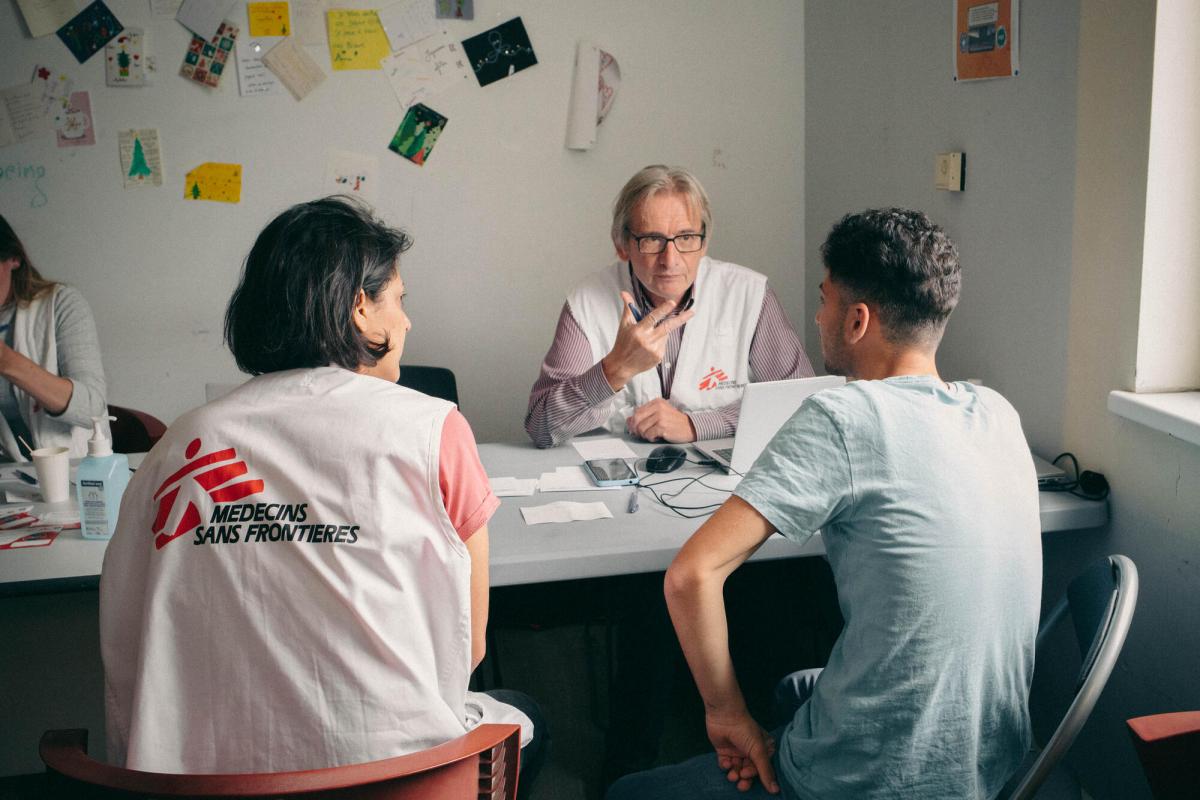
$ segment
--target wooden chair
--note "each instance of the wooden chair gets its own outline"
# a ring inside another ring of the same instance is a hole
[[[257,774],[203,774],[187,775],[145,772],[108,765],[87,755],[87,731],[80,729],[46,731],[38,750],[47,770],[47,797],[68,797],[86,800],[133,800],[137,798],[207,798],[302,797],[306,800],[481,800],[513,800],[516,796],[520,749],[520,727],[514,724],[482,724],[460,737],[424,751],[366,763],[303,771]]]
[[[148,452],[166,431],[166,425],[156,418],[144,412],[117,406],[108,405],[108,415],[117,419],[111,423],[112,447],[115,453],[131,453]]]

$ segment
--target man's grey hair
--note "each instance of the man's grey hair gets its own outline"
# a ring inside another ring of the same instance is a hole
[[[638,171],[623,187],[614,202],[611,235],[615,246],[621,247],[626,240],[633,210],[642,200],[663,191],[682,194],[691,208],[699,212],[705,233],[712,234],[712,221],[709,197],[698,179],[685,168],[660,165],[650,165]]]

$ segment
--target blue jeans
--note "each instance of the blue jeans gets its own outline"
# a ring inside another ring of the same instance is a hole
[[[715,754],[710,752],[677,764],[628,775],[613,784],[606,795],[606,800],[692,800],[715,800],[739,798],[746,800],[761,800],[779,796],[769,794],[757,780],[748,792],[739,791],[736,784],[728,780],[725,772],[718,767]],[[772,736],[779,742],[785,725],[810,696],[821,669],[808,669],[789,674],[776,685],[773,712],[780,725],[772,731]],[[779,782],[779,758],[778,753],[772,760]]]

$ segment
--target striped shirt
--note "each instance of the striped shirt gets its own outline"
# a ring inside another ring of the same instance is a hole
[[[608,401],[616,394],[608,382],[600,362],[594,362],[591,347],[582,329],[565,302],[560,314],[553,342],[543,361],[538,379],[532,388],[524,427],[537,447],[555,446],[576,435],[603,426],[609,415]],[[755,381],[769,381],[813,376],[813,368],[775,293],[768,285],[749,353],[750,366]],[[740,409],[740,400],[718,409],[687,412],[699,440],[720,438],[735,435]],[[685,325],[669,334],[663,359],[658,368],[663,397],[669,399]],[[635,302],[643,316],[655,307],[639,281],[633,280]],[[683,308],[691,292],[690,288],[677,306]]]

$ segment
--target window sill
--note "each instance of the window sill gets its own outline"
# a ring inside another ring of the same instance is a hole
[[[1146,393],[1137,393],[1122,391],[1113,391],[1109,393],[1108,408],[1112,413],[1191,443],[1200,445],[1200,392]]]

